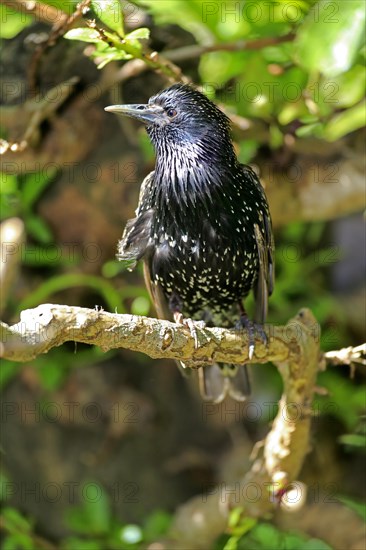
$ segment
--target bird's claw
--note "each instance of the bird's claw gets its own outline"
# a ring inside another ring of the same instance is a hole
[[[198,325],[200,329],[205,327],[205,325],[204,321],[201,321],[195,322],[190,318],[184,318],[182,313],[180,312],[174,312],[174,319],[176,323],[182,325],[186,327],[190,330],[190,333],[194,340],[195,345],[195,349],[197,349],[199,345],[199,342],[197,330]]]
[[[268,342],[267,336],[262,325],[255,323],[249,319],[247,315],[241,315],[241,316],[236,326],[237,329],[246,329],[248,336],[248,348],[249,346],[248,356],[249,360],[253,360],[255,349],[255,339],[256,333],[262,341],[265,346]]]

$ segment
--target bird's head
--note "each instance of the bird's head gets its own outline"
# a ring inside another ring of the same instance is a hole
[[[223,147],[231,148],[231,142],[228,118],[218,107],[203,94],[186,85],[175,84],[150,98],[148,104],[117,105],[109,106],[105,110],[132,117],[145,123],[149,135],[157,151],[171,147],[179,150],[185,147],[191,148],[195,146],[212,152],[221,151]]]

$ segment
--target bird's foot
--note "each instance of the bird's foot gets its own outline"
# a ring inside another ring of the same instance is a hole
[[[200,328],[205,328],[205,324],[204,321],[199,321],[195,322],[190,318],[184,318],[182,313],[175,310],[174,315],[174,321],[178,324],[182,325],[186,327],[190,330],[191,335],[194,339],[195,347],[196,350],[199,346],[199,342],[197,330],[197,326]]]
[[[250,320],[246,314],[241,314],[240,318],[235,327],[238,330],[244,329],[247,331],[249,344],[249,355],[248,353],[249,361],[253,359],[255,348],[255,337],[258,336],[263,342],[266,346],[268,342],[267,336],[262,325],[254,322]]]

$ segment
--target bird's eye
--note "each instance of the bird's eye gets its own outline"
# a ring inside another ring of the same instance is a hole
[[[169,118],[173,118],[177,115],[177,111],[175,109],[171,108],[166,111],[166,112]]]

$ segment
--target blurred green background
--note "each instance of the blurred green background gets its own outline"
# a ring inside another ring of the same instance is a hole
[[[25,15],[17,1],[0,4],[2,46],[1,125],[2,319],[8,323],[18,322],[20,310],[51,302],[154,316],[140,268],[131,273],[114,259],[118,239],[137,204],[140,183],[154,165],[154,153],[142,126],[104,113],[104,105],[144,101],[183,74],[232,115],[234,140],[239,159],[257,169],[269,198],[276,240],[276,286],[270,302],[269,323],[284,324],[303,306],[311,308],[321,326],[321,347],[324,351],[362,344],[365,331],[364,143],[365,137],[365,5],[363,0],[236,2],[188,0],[91,1],[78,11],[76,1],[33,2],[34,13]],[[25,364],[1,361],[2,410],[1,531],[4,550],[51,548],[90,550],[145,547],[167,533],[175,508],[193,495],[203,494],[216,483],[232,481],[247,469],[252,445],[266,434],[281,392],[281,381],[272,365],[253,368],[253,401],[261,412],[251,416],[245,407],[226,402],[211,409],[201,401],[192,382],[182,379],[172,362],[155,360],[125,351],[102,353],[99,349],[69,343]],[[361,548],[364,530],[365,370],[332,367],[319,375],[319,395],[315,396],[312,447],[300,478],[308,485],[308,500],[303,512],[289,516],[280,512],[270,521],[258,521],[240,530],[236,524],[217,543],[217,548],[235,549],[290,548]],[[155,63],[145,61],[148,49],[162,54]],[[105,31],[104,39],[86,22],[90,20]]]

